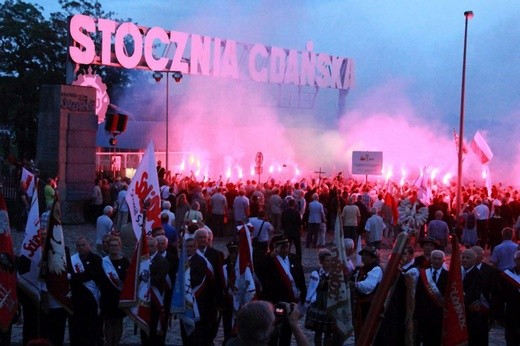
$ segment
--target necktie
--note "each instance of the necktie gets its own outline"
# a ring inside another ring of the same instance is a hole
[[[437,283],[437,270],[433,270],[432,278],[435,283]]]

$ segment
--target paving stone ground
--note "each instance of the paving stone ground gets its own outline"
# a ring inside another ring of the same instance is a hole
[[[66,243],[72,251],[75,249],[74,242],[79,236],[83,236],[94,242],[95,240],[95,227],[90,224],[82,224],[80,225],[64,225],[64,235]],[[317,255],[318,249],[308,249],[302,246],[302,262],[307,280],[310,272],[318,268]],[[124,330],[121,345],[141,345],[139,333],[134,333],[134,324],[126,317],[124,324]],[[166,339],[166,345],[182,345],[179,322],[178,320],[172,320],[171,327],[168,332]],[[503,328],[499,326],[494,326],[490,332],[490,345],[505,345]],[[22,325],[14,325],[12,335],[12,345],[21,345],[22,337]],[[15,251],[20,250],[20,245],[23,239],[23,232],[18,232],[14,229],[12,234]],[[229,237],[215,238],[214,246],[221,251],[226,252],[225,244],[232,239]],[[381,250],[381,260],[384,265],[392,252],[388,247]],[[301,327],[308,339],[312,344],[313,336],[313,332],[303,328],[303,317],[300,323]],[[221,327],[215,341],[215,345],[221,345],[223,340],[223,331]],[[354,338],[352,337],[346,341],[345,345],[354,345]],[[68,331],[66,331],[66,344],[69,345]],[[302,244],[304,244],[304,237],[302,237]],[[487,257],[490,254],[486,253]]]

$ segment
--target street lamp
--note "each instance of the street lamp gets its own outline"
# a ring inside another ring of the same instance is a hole
[[[468,25],[468,21],[473,18],[474,15],[472,11],[464,11],[465,21],[464,44],[463,54],[462,75],[461,97],[460,114],[459,135],[458,146],[458,178],[457,187],[456,208],[457,216],[461,211],[461,197],[462,175],[463,147],[464,122],[465,90],[466,64],[467,40]]]
[[[169,79],[168,77],[171,72],[172,76],[176,83],[180,82],[184,75],[179,71],[156,71],[152,74],[156,82],[160,82],[163,76],[163,73],[166,73],[167,76],[166,81],[166,109],[165,113],[166,141],[166,147],[165,151],[166,153],[165,168],[167,173],[169,170]]]

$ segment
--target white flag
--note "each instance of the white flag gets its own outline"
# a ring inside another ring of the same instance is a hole
[[[27,194],[30,197],[32,197],[35,190],[35,175],[29,171],[25,168],[22,168],[22,175],[21,180],[26,182]]]
[[[477,156],[482,164],[484,164],[491,160],[493,156],[493,154],[487,143],[480,133],[481,132],[477,131],[470,145],[470,146],[472,150]]]
[[[133,229],[137,239],[141,239],[141,233],[143,222],[145,222],[145,227],[147,235],[151,235],[152,228],[161,227],[160,212],[161,214],[161,202],[159,185],[155,162],[155,158],[153,142],[151,141],[129,186],[126,198],[129,208],[132,221]],[[146,215],[146,220],[143,220],[143,209],[145,200],[149,200],[149,206]]]
[[[40,298],[40,283],[39,278],[40,270],[39,266],[42,255],[42,249],[41,238],[39,232],[40,224],[38,198],[37,191],[34,192],[25,230],[24,239],[21,246],[18,270],[18,285],[33,299],[37,302]]]

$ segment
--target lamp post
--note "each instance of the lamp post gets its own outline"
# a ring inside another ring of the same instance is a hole
[[[461,194],[462,178],[463,144],[464,124],[465,88],[466,66],[467,39],[468,25],[468,21],[473,18],[474,15],[472,11],[464,11],[465,21],[464,44],[463,53],[462,76],[461,98],[460,113],[459,135],[458,148],[458,176],[457,187],[456,208],[457,216],[461,211]]]
[[[179,71],[156,71],[152,74],[156,82],[160,82],[163,76],[163,73],[165,73],[167,77],[166,80],[166,94],[165,99],[166,97],[165,122],[165,129],[166,127],[165,133],[166,137],[165,138],[166,143],[165,144],[165,157],[166,155],[165,164],[165,169],[167,173],[169,170],[169,77],[170,72],[172,75],[172,77],[177,83],[180,82],[183,77],[182,73]]]

